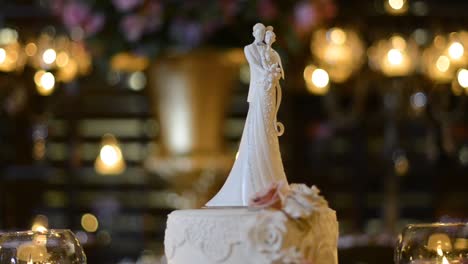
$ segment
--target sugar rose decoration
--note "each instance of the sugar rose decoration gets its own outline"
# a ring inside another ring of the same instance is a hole
[[[249,206],[253,208],[257,208],[261,209],[266,208],[271,208],[281,209],[281,190],[283,189],[284,183],[282,182],[275,182],[268,188],[256,194],[250,201]]]
[[[251,230],[248,232],[249,236],[249,240],[254,248],[263,255],[267,256],[271,260],[277,260],[282,256],[280,254],[283,244],[284,237],[287,230],[286,223],[288,219],[284,213],[280,211],[265,210],[265,211],[260,212],[256,219],[256,223],[251,226]]]
[[[324,208],[328,208],[328,205],[326,201],[320,194],[320,190],[316,186],[308,187],[304,184],[291,184],[289,192],[285,196],[283,200],[283,211],[291,217],[296,219],[301,218],[306,218],[310,216],[314,211],[318,211]]]

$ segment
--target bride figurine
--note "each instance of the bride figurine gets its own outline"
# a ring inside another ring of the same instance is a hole
[[[285,78],[279,55],[271,46],[275,41],[276,37],[271,27],[266,28],[263,24],[257,23],[253,28],[253,35],[255,39],[253,43],[245,47],[244,52],[250,67],[250,83],[248,96],[249,108],[240,144],[237,158],[225,183],[219,192],[207,203],[205,207],[246,207],[255,194],[275,184],[281,183],[282,188],[288,188],[287,181],[282,162],[278,138],[284,131],[284,126],[278,122],[276,117],[281,99],[281,89],[279,83],[280,78]]]

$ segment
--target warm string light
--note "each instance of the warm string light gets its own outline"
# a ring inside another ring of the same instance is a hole
[[[385,8],[388,13],[395,15],[399,15],[403,14],[407,12],[408,8],[407,0],[387,0],[385,3]]]
[[[95,232],[98,230],[99,226],[99,222],[96,216],[92,214],[88,213],[81,216],[81,224],[83,229],[87,232]]]
[[[461,59],[464,54],[464,49],[463,45],[459,42],[454,42],[449,46],[448,50],[448,54],[449,54],[451,59],[456,60],[457,60]]]
[[[418,34],[414,35],[414,39],[406,39],[399,35],[395,35],[388,39],[380,40],[368,48],[369,66],[373,69],[391,77],[410,75],[419,68],[432,80],[443,83],[454,80],[459,87],[466,88],[468,83],[466,71],[457,70],[467,66],[468,61],[464,46],[468,44],[468,33],[463,31],[451,33],[448,38],[439,35],[435,37],[432,45],[425,49],[421,57],[416,39],[420,43],[428,43],[423,41],[421,35],[423,31],[419,29]],[[325,70],[329,77],[329,81],[338,82],[344,82],[358,69],[355,65],[360,65],[359,55],[364,48],[359,48],[356,34],[351,31],[347,31],[341,28],[336,27],[326,30],[318,30],[314,35],[311,42],[311,52],[317,60],[317,67]],[[320,82],[311,81],[313,71],[309,66],[303,71],[308,90],[315,94],[325,94],[329,89],[322,89]],[[407,1],[388,1],[396,9],[404,9],[407,5]],[[315,74],[320,76],[320,71]]]
[[[311,52],[317,60],[318,67],[326,71],[331,81],[338,83],[342,83],[346,81],[355,73],[360,69],[364,61],[364,45],[358,34],[351,30],[347,30],[337,27],[326,29],[321,29],[315,32],[311,41]]]
[[[30,58],[31,65],[37,69],[50,71],[54,71],[55,81],[67,83],[73,80],[78,76],[86,74],[91,70],[91,57],[85,49],[83,45],[77,42],[71,40],[65,36],[52,37],[47,34],[41,34],[35,43],[31,42],[25,47],[25,52]]]
[[[43,52],[42,57],[43,62],[47,64],[51,64],[55,62],[57,55],[55,50],[50,48],[48,49],[47,49]]]
[[[436,64],[437,69],[441,72],[447,72],[450,66],[450,61],[448,57],[444,55],[442,55],[437,59]]]
[[[316,87],[321,88],[325,88],[329,83],[329,76],[327,72],[325,70],[321,69],[315,69],[312,74],[312,82]]]
[[[457,74],[457,80],[460,86],[463,88],[467,89],[468,87],[468,70],[466,69],[460,69]]]
[[[387,59],[391,65],[396,66],[398,66],[402,64],[403,62],[403,54],[401,50],[396,49],[392,49],[388,51],[387,55]]]
[[[2,28],[0,31],[0,71],[7,72],[19,71],[23,69],[25,59],[21,51],[21,46],[18,40],[18,34],[16,30],[8,28]]]
[[[463,32],[453,32],[447,37],[439,35],[435,37],[433,43],[424,50],[422,58],[422,68],[424,72],[430,79],[439,83],[448,83],[458,79],[460,84],[460,80],[458,77],[463,78],[464,71],[460,77],[459,73],[460,73],[459,69],[467,66],[467,58],[465,52],[464,44],[468,43],[468,35]]]
[[[5,49],[1,48],[0,49],[0,64],[1,64],[5,61],[6,57],[6,53]]]
[[[329,88],[329,81],[330,79],[328,74],[324,69],[318,68],[313,65],[309,65],[305,68],[303,76],[308,90],[313,94],[318,95],[323,95],[327,93]]]
[[[34,79],[38,93],[45,96],[52,94],[58,82],[69,82],[75,79],[77,76],[87,74],[91,68],[91,57],[82,44],[71,40],[65,36],[52,36],[46,33],[42,34],[36,39],[28,41],[26,45],[22,46],[18,40],[18,31],[8,28],[4,28],[0,30],[0,71],[6,72],[19,71],[27,64],[36,69],[36,73]],[[137,85],[137,90],[141,85],[141,81]]]
[[[110,134],[106,134],[103,138],[101,148],[98,156],[95,162],[95,168],[98,173],[104,175],[113,175],[122,173],[125,169],[126,165],[120,148],[117,140],[114,136]]]
[[[386,75],[391,77],[398,76],[405,76],[411,74],[415,69],[417,65],[416,61],[418,54],[418,49],[416,43],[405,40],[402,36],[394,35],[390,39],[384,40],[380,40],[370,47],[368,51],[369,61],[370,66],[375,70],[380,71]]]
[[[55,78],[53,74],[49,72],[47,72],[43,70],[40,70],[35,73],[34,78],[34,82],[35,82],[38,93],[44,96],[46,96],[50,95],[54,91],[55,83]]]
[[[138,71],[130,74],[128,80],[128,86],[131,90],[138,91],[142,90],[146,85],[147,81],[146,77],[144,73],[140,71]]]

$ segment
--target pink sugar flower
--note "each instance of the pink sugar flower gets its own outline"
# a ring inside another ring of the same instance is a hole
[[[316,11],[316,8],[312,2],[308,1],[302,1],[295,6],[294,11],[294,19],[296,30],[300,33],[306,32],[310,30],[318,21],[319,20],[318,15]]]
[[[129,15],[125,17],[124,17],[120,25],[123,32],[127,40],[131,42],[135,42],[139,40],[142,36],[144,32],[146,25],[146,18],[139,15]]]
[[[112,0],[113,5],[117,8],[116,9],[122,12],[126,12],[131,10],[142,3],[142,0]]]
[[[250,207],[264,209],[262,208],[267,208],[271,207],[279,209],[281,208],[281,191],[283,186],[283,182],[278,182],[274,183],[266,189],[257,193],[251,200],[249,204]]]
[[[260,0],[258,4],[259,16],[263,19],[267,20],[271,20],[275,19],[278,15],[278,9],[277,7],[272,0]]]
[[[63,13],[62,15],[64,23],[68,28],[72,28],[81,25],[88,17],[90,13],[90,11],[89,6],[85,5],[86,4],[79,2],[73,1],[66,4],[63,9]]]
[[[94,14],[90,16],[89,17],[86,22],[83,26],[83,29],[86,35],[88,36],[93,35],[100,31],[103,28],[105,20],[105,16],[102,14]]]

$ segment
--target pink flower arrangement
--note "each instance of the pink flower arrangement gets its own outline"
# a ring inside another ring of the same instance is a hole
[[[309,32],[324,20],[332,18],[336,12],[334,0],[290,0],[286,1],[264,0],[245,1],[241,0],[207,0],[185,1],[139,0],[113,0],[107,1],[85,0],[47,0],[51,11],[62,20],[65,27],[71,32],[78,32],[77,29],[83,31],[85,40],[90,40],[88,44],[100,46],[91,50],[99,51],[99,55],[112,55],[124,51],[137,51],[145,55],[156,55],[161,52],[168,51],[188,51],[204,45],[220,46],[239,45],[243,40],[231,31],[249,27],[254,21],[263,20],[285,31],[292,31],[293,34],[283,34],[287,38],[306,40]],[[278,41],[286,45],[292,41]],[[295,34],[304,38],[296,38]]]
[[[272,208],[281,209],[282,205],[281,203],[282,191],[281,191],[284,184],[283,182],[275,182],[265,190],[258,193],[251,199],[249,206],[255,208],[263,209],[264,208]]]
[[[143,2],[142,0],[113,0],[112,2],[113,4],[116,8],[117,9],[122,12],[127,12],[135,8]]]
[[[139,40],[141,37],[143,35],[146,23],[146,19],[143,17],[139,15],[129,15],[125,17],[124,17],[120,25],[126,39],[131,42],[135,42]]]
[[[259,0],[258,4],[259,16],[263,19],[267,20],[268,21],[274,20],[278,15],[278,9],[273,0]]]
[[[85,34],[85,36],[93,35],[98,32],[102,29],[105,23],[105,16],[101,13],[96,12],[92,12],[91,8],[83,2],[77,1],[56,1],[53,6],[53,12],[61,16],[64,24],[68,29],[72,30],[76,28],[81,28]]]
[[[320,190],[315,186],[309,187],[304,184],[292,184],[289,186],[283,182],[276,182],[264,190],[256,194],[251,200],[249,204],[249,207],[261,209],[272,208],[280,210],[293,219],[305,219],[311,216],[315,211],[319,211],[328,207],[328,204],[324,198],[320,194]]]
[[[317,10],[313,3],[309,1],[302,1],[295,6],[294,11],[294,19],[296,30],[300,34],[310,31],[311,28],[317,23],[319,19]]]

